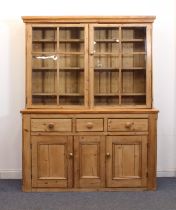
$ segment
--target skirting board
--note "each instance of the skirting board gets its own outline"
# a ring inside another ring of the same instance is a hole
[[[20,170],[0,170],[0,179],[21,179],[22,177],[22,171]]]
[[[0,179],[21,179],[22,177],[22,171],[20,170],[0,170]],[[176,177],[176,169],[171,169],[173,170],[157,171],[157,177]]]

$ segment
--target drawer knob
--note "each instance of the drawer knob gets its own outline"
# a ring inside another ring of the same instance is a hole
[[[73,157],[73,153],[69,153],[69,157],[72,158]]]
[[[110,157],[110,153],[108,151],[106,154],[106,157]]]
[[[93,123],[92,122],[88,122],[87,125],[88,130],[89,129],[93,128]]]
[[[49,123],[48,126],[49,129],[53,129],[54,127],[54,123]]]
[[[133,123],[131,122],[126,122],[125,127],[129,129],[129,127],[130,129]]]

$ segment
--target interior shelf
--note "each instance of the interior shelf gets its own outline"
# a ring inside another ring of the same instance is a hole
[[[57,40],[47,39],[37,39],[39,40],[34,40],[32,41],[33,43],[38,42],[45,42],[43,43],[48,42],[57,42]]]
[[[56,96],[58,94],[56,93],[32,93],[33,96]]]
[[[121,42],[145,42],[147,40],[143,39],[122,39]]]
[[[59,40],[59,42],[84,42],[84,40],[82,39],[61,39],[63,40]]]

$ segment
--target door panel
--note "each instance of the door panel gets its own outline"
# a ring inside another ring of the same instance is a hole
[[[145,187],[147,183],[147,137],[145,136],[109,136],[108,138],[107,136],[106,147],[107,145],[106,154],[107,158],[106,159],[107,187]]]
[[[76,137],[75,138],[75,183],[76,187],[84,188],[95,187],[104,187],[105,177],[104,171],[105,171],[105,142],[104,137],[98,136],[78,136]]]
[[[32,187],[72,187],[72,173],[73,169],[72,166],[73,162],[72,158],[69,157],[69,153],[72,153],[72,137],[62,136],[32,136]]]

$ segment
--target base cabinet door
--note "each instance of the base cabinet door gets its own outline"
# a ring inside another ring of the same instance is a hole
[[[107,186],[105,187],[146,187],[147,183],[147,136],[108,136],[106,140],[106,175],[107,181],[106,179]]]
[[[105,185],[105,137],[101,136],[92,136],[88,135],[90,136],[76,136],[74,140],[74,145],[75,157],[74,161],[75,173],[74,172],[75,178],[75,187],[78,188],[95,188],[104,187]]]
[[[72,137],[64,136],[32,136],[31,142],[32,144],[32,187],[36,187],[40,188],[44,187],[49,188],[47,187],[56,188],[56,187],[65,188],[72,187],[73,167],[73,160],[72,156],[73,152],[73,146]]]

